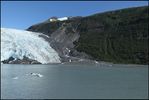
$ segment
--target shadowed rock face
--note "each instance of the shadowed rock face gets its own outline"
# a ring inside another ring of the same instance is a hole
[[[41,32],[47,35],[51,38],[49,39],[44,38],[51,43],[51,47],[53,47],[59,54],[62,59],[62,61],[69,61],[69,59],[75,60],[79,58],[86,59],[90,59],[100,61],[105,61],[117,63],[130,63],[143,64],[147,64],[149,63],[148,58],[148,38],[149,40],[148,33],[148,8],[147,6],[145,7],[141,7],[131,8],[114,11],[97,14],[85,17],[82,17],[71,20],[64,21],[48,22],[48,21],[37,24],[32,26],[27,29],[28,31]]]
[[[2,61],[3,64],[41,64],[41,63],[35,60],[30,59],[26,57],[23,57],[23,59],[16,59],[16,60],[12,57],[11,57],[7,60]]]

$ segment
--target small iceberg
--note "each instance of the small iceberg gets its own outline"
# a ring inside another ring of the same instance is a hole
[[[99,64],[99,62],[95,60],[94,62],[97,64]]]
[[[14,80],[18,79],[18,77],[15,77],[11,79],[16,79]]]
[[[31,73],[32,76],[42,77],[44,76],[38,73]]]

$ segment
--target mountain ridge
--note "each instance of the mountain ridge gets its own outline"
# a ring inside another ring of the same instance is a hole
[[[37,24],[32,26],[27,29],[29,31],[37,32],[41,32],[53,38],[55,38],[55,43],[52,44],[54,48],[61,48],[56,50],[60,53],[62,51],[67,51],[62,49],[64,47],[72,51],[70,53],[69,51],[69,56],[81,58],[85,58],[95,60],[101,61],[105,61],[117,63],[125,63],[144,64],[148,64],[148,31],[148,6],[144,6],[142,7],[136,7],[123,9],[95,14],[88,16],[80,18],[77,18],[73,20],[59,21],[53,22],[49,22]],[[59,45],[63,45],[63,47],[62,47],[55,45],[57,42]],[[76,37],[74,40],[73,39],[76,35]],[[59,36],[61,33],[61,37]],[[69,45],[66,44],[68,43]],[[66,54],[61,54],[64,55]]]

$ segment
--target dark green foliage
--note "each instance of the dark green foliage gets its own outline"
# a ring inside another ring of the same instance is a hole
[[[148,62],[148,12],[148,7],[140,7],[138,8],[132,8],[121,10],[104,13],[100,14],[93,15],[82,19],[78,30],[80,33],[80,37],[79,41],[75,43],[76,45],[76,49],[82,52],[86,52],[86,53],[91,55],[92,56],[97,60],[109,61],[117,63],[128,63],[147,64]]]

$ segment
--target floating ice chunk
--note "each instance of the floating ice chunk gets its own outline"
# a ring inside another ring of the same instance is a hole
[[[15,80],[19,78],[17,77],[12,78],[15,79]]]
[[[31,73],[32,76],[42,77],[44,76],[38,73]]]
[[[40,74],[36,75],[39,77],[43,77],[44,76]]]
[[[99,64],[99,62],[97,61],[93,61],[97,64]]]

